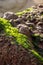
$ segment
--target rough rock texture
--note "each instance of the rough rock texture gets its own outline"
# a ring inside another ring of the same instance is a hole
[[[43,65],[43,64],[40,63],[39,60],[37,59],[29,52],[21,46],[19,46],[20,45],[14,44],[13,46],[12,42],[15,43],[15,41],[13,40],[13,37],[9,37],[4,35],[4,34],[3,35],[0,35],[0,65]],[[10,20],[11,25],[14,27],[17,27],[19,30],[19,32],[26,35],[29,36],[29,34],[28,33],[30,33],[30,29],[32,31],[32,34],[35,34],[37,33],[40,34],[43,37],[43,30],[42,29],[43,29],[43,10],[42,9],[43,7],[42,6],[39,6],[37,7],[37,6],[33,7],[34,9],[33,12],[26,12],[26,13],[22,14],[22,16],[17,16],[17,19],[13,18],[10,12],[8,16],[5,15],[6,19]],[[40,48],[43,49],[43,39],[41,41],[40,40],[37,41],[42,42],[42,44],[38,44],[37,46],[39,46]],[[22,26],[21,24],[23,24]],[[4,18],[4,15],[3,18]],[[40,50],[37,50],[40,51]],[[9,16],[11,16],[9,17]],[[10,17],[11,17],[11,18]],[[43,51],[42,51],[43,52]],[[42,53],[43,54],[43,53]]]
[[[13,39],[13,37],[6,37],[5,35],[1,35],[0,38],[0,65],[38,65],[38,61],[31,53],[26,50],[21,46],[15,45],[17,44],[12,45],[11,43]],[[40,63],[39,65],[41,65]]]

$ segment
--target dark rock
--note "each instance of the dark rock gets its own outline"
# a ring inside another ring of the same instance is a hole
[[[24,34],[27,35],[29,34],[29,30],[28,26],[27,26],[24,24],[20,24],[16,27],[19,29],[19,32]]]
[[[43,22],[38,22],[36,26],[37,30],[41,33],[43,33]]]
[[[16,27],[19,23],[20,25],[20,21],[15,20],[11,19],[10,22],[10,24],[14,27]]]
[[[37,65],[37,59],[29,52],[22,47],[22,46],[14,44],[11,44],[11,41],[14,39],[12,37],[8,38],[10,37],[8,37],[4,36],[0,37],[0,39],[3,39],[1,41],[3,42],[0,42],[1,46],[0,44],[0,65]],[[15,42],[14,41],[14,43],[15,43]],[[32,61],[32,59],[33,59],[33,60]]]
[[[39,35],[40,37],[40,40],[38,37],[36,41],[38,42],[36,43],[38,48],[34,47],[36,46],[32,44],[30,45],[35,48],[33,49],[36,50],[37,48],[37,51],[40,55],[42,53],[42,57],[43,55],[43,34],[42,36],[43,32],[43,14],[42,16],[43,12],[43,6],[38,6],[40,5],[36,6],[36,8],[34,7],[33,6],[34,10],[33,11],[25,13],[21,16],[17,16],[17,15],[11,12],[6,12],[3,17],[4,18],[8,20],[9,20],[10,24],[14,27],[18,28],[19,32],[20,33],[21,33],[27,36],[29,41],[34,42],[37,36],[34,37],[34,34],[38,34],[36,35],[41,34]],[[31,53],[21,46],[17,44],[16,43],[16,42],[13,38],[13,37],[2,36],[0,33],[1,37],[0,35],[0,65],[43,65],[43,64],[41,64],[39,60],[34,57]],[[0,31],[3,30],[4,26],[2,29],[0,27]],[[33,33],[33,38],[32,36]],[[13,41],[13,45],[12,43]],[[41,51],[41,53],[39,52]],[[31,29],[31,27],[32,27],[32,28]],[[41,37],[42,37],[42,38],[41,39]],[[33,41],[33,39],[34,39],[34,40]],[[14,43],[15,43],[15,44],[14,45]],[[39,44],[38,45],[38,43],[39,43]],[[32,46],[32,45],[33,45],[34,46]],[[40,48],[40,49],[39,50],[39,48]],[[42,49],[42,51],[41,50]]]
[[[26,23],[27,19],[25,16],[24,16],[22,16],[22,21],[23,19]]]
[[[35,27],[34,23],[30,23],[26,22],[26,25],[29,27],[34,27],[35,29]]]
[[[19,29],[19,32],[27,36],[28,36],[29,40],[31,40],[32,42],[31,37],[32,33],[28,26],[27,26],[24,24],[20,24],[16,27]]]
[[[6,12],[5,14],[4,12],[3,18],[7,19],[8,20],[13,19],[17,19],[19,17],[17,15],[12,12]]]
[[[43,8],[43,3],[42,3],[38,5],[40,7],[38,8]]]
[[[22,23],[22,25],[25,21],[22,20],[22,18],[18,18],[14,20],[12,19],[11,18],[10,22],[13,27],[15,27],[20,24]]]

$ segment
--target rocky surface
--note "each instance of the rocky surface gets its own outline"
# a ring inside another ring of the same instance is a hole
[[[42,64],[38,63],[38,60],[33,56],[35,55],[33,55],[22,47],[22,46],[14,44],[14,45],[11,44],[12,40],[14,43],[13,38],[14,37],[8,37],[4,35],[0,35],[0,65],[39,65],[37,64],[41,65]]]
[[[27,12],[26,11],[23,15],[22,13],[22,17],[20,14],[18,15],[11,12],[8,12],[4,14],[2,18],[4,18],[8,20],[9,20],[9,21],[12,26],[13,27],[14,27],[18,28],[19,32],[20,33],[21,33],[27,36],[29,39],[30,38],[29,41],[31,38],[31,43],[32,41],[37,43],[36,47],[33,43],[32,43],[35,50],[37,50],[37,51],[43,58],[43,5],[38,5],[40,6],[35,6],[33,7],[33,11]],[[20,45],[14,44],[12,44],[12,42],[15,43],[14,40],[14,39],[11,35],[10,37],[5,35],[5,34],[2,35],[1,33],[0,37],[0,65],[43,65],[43,64],[41,64],[39,60],[32,54],[30,53],[32,52],[29,52],[24,48]],[[35,38],[31,36],[34,34],[37,34],[41,37],[37,37],[37,35]],[[2,34],[2,32],[1,27],[0,30]],[[40,43],[40,44],[39,45],[39,43]],[[38,48],[37,49],[37,47],[38,47]],[[39,50],[39,48],[40,48],[40,49]],[[29,37],[29,36],[30,36],[30,37]]]
[[[22,17],[21,15],[19,16],[18,16],[15,14],[11,12],[7,12],[3,15],[3,19],[4,17],[5,19],[10,20],[10,22],[13,27],[17,27],[18,28],[20,33],[27,35],[29,38],[30,36],[30,35],[34,34],[38,34],[43,37],[43,4],[38,5],[37,7],[37,5],[33,7],[33,11],[31,12],[27,12],[23,14],[22,13]],[[29,32],[29,36],[28,34]],[[25,33],[25,31],[26,31],[26,32]],[[43,46],[42,45],[42,47],[43,47]]]

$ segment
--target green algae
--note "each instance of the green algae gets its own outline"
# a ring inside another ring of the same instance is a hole
[[[31,44],[31,42],[29,42],[28,37],[20,33],[19,32],[17,28],[13,27],[12,26],[9,22],[9,21],[2,18],[0,18],[0,30],[2,28],[4,30],[5,34],[9,36],[13,36],[16,41],[16,43],[11,43],[13,44],[17,44],[23,46],[25,49],[30,50],[31,53],[37,58],[39,59],[37,60],[41,60],[39,61],[43,63],[43,57],[41,57],[38,53],[37,51],[36,53],[36,51],[32,49]],[[37,35],[36,34],[36,36],[37,36]]]
[[[27,9],[21,12],[17,12],[16,15],[21,16],[26,13],[29,12],[33,11],[33,8],[27,8]]]
[[[39,62],[40,60],[43,64],[43,57],[34,50],[30,50],[33,55],[38,59],[39,59]]]
[[[8,20],[6,20],[2,18],[0,18],[0,25],[2,25],[2,28],[4,25],[4,29],[3,27],[5,33],[6,35],[13,36],[15,39],[16,37],[16,42],[20,45],[21,45],[25,48],[27,49],[29,47],[30,48],[31,47],[28,41],[28,40],[27,36],[24,35],[18,32],[18,29],[14,27],[12,27]]]

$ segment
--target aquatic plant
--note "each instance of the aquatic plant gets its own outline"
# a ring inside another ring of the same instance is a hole
[[[16,13],[16,15],[21,16],[26,13],[29,12],[33,11],[33,8],[27,8],[26,10],[19,12]]]
[[[0,29],[3,29],[6,35],[11,36],[13,36],[16,41],[16,43],[14,43],[22,46],[29,51],[39,60],[41,60],[39,61],[43,63],[43,57],[38,54],[38,52],[37,52],[33,49],[32,48],[31,43],[28,39],[28,37],[20,33],[19,32],[17,28],[13,27],[12,26],[8,20],[1,18],[0,19]]]

